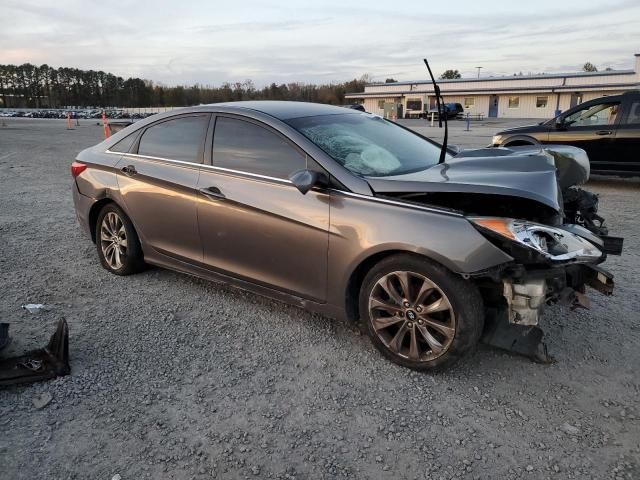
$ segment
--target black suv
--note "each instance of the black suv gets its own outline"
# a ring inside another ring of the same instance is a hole
[[[583,103],[564,112],[555,118],[537,125],[518,127],[505,130],[493,135],[492,146],[510,146],[544,144],[566,144],[582,148],[587,152],[593,173],[620,175],[640,175],[640,91],[632,91],[620,95],[603,97]]]

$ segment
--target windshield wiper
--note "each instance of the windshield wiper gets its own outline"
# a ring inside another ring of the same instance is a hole
[[[436,82],[429,65],[427,60],[425,57],[424,62],[428,70],[434,89],[438,111],[439,128],[442,128],[442,118],[444,114],[444,136],[439,159],[438,164],[444,163],[447,150],[448,134],[447,114],[443,111],[445,107],[443,98],[441,94],[440,89]]]

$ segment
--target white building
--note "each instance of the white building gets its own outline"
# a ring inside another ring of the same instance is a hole
[[[640,88],[640,54],[635,54],[634,69],[591,72],[495,77],[472,79],[437,80],[446,103],[461,103],[466,113],[483,117],[543,118],[553,118],[557,111],[563,111],[582,102],[603,96],[617,94],[628,90]],[[410,82],[374,83],[366,85],[364,92],[347,94],[347,101],[364,103],[365,111],[382,115],[394,111],[399,116],[409,116],[435,108],[435,98],[432,84],[428,79]]]

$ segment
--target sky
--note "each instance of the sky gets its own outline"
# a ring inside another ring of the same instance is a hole
[[[372,80],[420,80],[427,76],[421,59],[427,56],[435,73],[457,68],[464,77],[477,77],[476,66],[482,66],[481,76],[578,71],[587,60],[600,68],[633,69],[633,53],[640,53],[640,0],[544,0],[499,2],[492,0],[452,0],[436,2],[429,0],[380,1],[322,0],[236,1],[58,0],[51,2],[24,0],[0,0],[3,21],[0,28],[0,64],[32,63],[108,71],[124,77],[136,76],[167,85],[198,83],[208,85],[252,79],[256,85],[296,81],[318,83],[349,80],[368,74]]]

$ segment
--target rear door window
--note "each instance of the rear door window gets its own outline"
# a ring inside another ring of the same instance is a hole
[[[636,100],[631,103],[624,123],[628,125],[640,125],[640,100]]]
[[[144,132],[139,142],[138,153],[140,155],[197,163],[201,163],[204,142],[209,121],[209,115],[181,117],[153,125]]]
[[[293,172],[306,168],[306,156],[280,136],[266,128],[250,122],[226,117],[218,117],[216,121],[213,144],[213,166],[266,176],[285,179]]]

